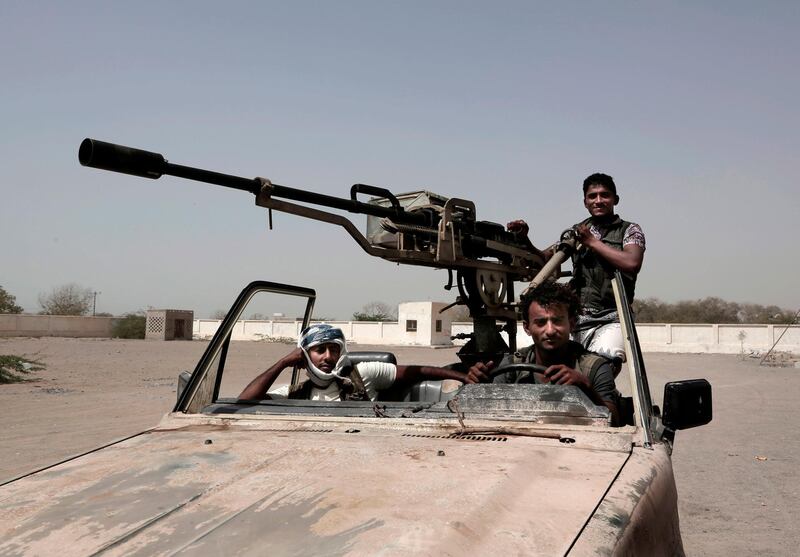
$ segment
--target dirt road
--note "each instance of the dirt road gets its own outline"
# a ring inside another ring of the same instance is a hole
[[[706,376],[714,388],[714,422],[704,427],[678,433],[673,458],[680,503],[681,529],[687,555],[723,555],[731,554],[792,555],[800,545],[800,533],[793,518],[800,510],[797,463],[800,458],[800,440],[794,428],[795,408],[800,397],[800,368],[759,368],[756,360],[741,360],[735,356],[646,354],[646,358],[654,400],[661,401],[665,381]],[[37,381],[0,386],[0,481],[154,426],[175,402],[176,375],[183,369],[191,370],[207,344],[203,342],[171,342],[46,338],[42,339],[0,339],[0,354],[24,355],[44,362],[48,368],[36,373]],[[257,342],[236,343],[237,358],[250,369],[262,369],[289,350],[288,345]],[[455,349],[405,348],[391,347],[402,363],[446,364],[455,361]],[[239,390],[248,378],[242,375],[230,389]]]

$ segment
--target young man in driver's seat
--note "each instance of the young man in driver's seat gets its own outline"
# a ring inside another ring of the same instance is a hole
[[[341,329],[323,323],[308,327],[302,331],[296,348],[254,379],[239,395],[240,400],[282,399],[339,400],[376,400],[379,392],[400,383],[409,385],[419,381],[451,379],[462,382],[466,379],[464,373],[440,367],[409,365],[397,365],[385,362],[363,362],[353,365],[349,359],[345,340]],[[285,385],[269,391],[271,386],[283,370],[294,366],[305,367],[308,379],[295,386]]]
[[[524,329],[533,339],[532,345],[506,357],[496,367],[494,362],[478,363],[471,367],[467,374],[467,383],[490,382],[490,371],[515,363],[537,364],[546,368],[542,373],[525,370],[497,375],[492,381],[498,383],[543,383],[579,386],[595,404],[606,406],[611,413],[613,426],[620,422],[616,403],[617,393],[614,380],[614,370],[612,362],[604,357],[588,351],[580,344],[569,339],[580,308],[580,301],[570,286],[548,281],[523,295],[520,300]]]

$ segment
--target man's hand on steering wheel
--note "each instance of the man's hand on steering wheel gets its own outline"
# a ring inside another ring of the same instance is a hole
[[[490,373],[495,366],[495,363],[491,361],[487,363],[478,362],[469,368],[464,382],[468,384],[483,383],[487,383],[491,382],[491,378]]]
[[[574,369],[562,364],[549,366],[543,374],[550,384],[569,385],[575,385],[582,388],[589,388],[590,386],[586,376]]]

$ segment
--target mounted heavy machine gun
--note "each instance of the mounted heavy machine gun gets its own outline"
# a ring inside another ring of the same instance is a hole
[[[397,263],[448,269],[447,291],[457,286],[459,295],[455,303],[467,305],[474,327],[470,340],[458,354],[465,363],[487,359],[516,348],[516,317],[513,282],[541,279],[544,258],[528,239],[507,231],[501,224],[477,220],[475,204],[468,200],[444,197],[424,191],[395,195],[383,188],[362,184],[352,185],[349,200],[281,185],[264,178],[251,179],[170,163],[160,154],[87,138],[79,146],[79,160],[81,165],[154,179],[169,175],[247,191],[255,195],[256,205],[268,209],[270,226],[272,210],[283,212],[342,226],[366,253]],[[362,234],[350,220],[344,216],[294,202],[300,202],[367,215],[367,234]],[[508,333],[510,348],[499,334],[501,329]],[[358,194],[373,196],[368,202],[358,201]],[[453,270],[457,274],[454,286]],[[498,320],[504,324],[498,329]]]

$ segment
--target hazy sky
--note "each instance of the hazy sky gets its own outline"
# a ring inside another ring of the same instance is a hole
[[[523,217],[531,223],[533,242],[541,248],[555,241],[561,231],[584,217],[580,185],[586,175],[601,170],[614,176],[622,198],[617,212],[644,227],[648,246],[636,294],[672,301],[710,296],[798,308],[800,263],[797,246],[800,195],[792,174],[800,143],[799,2],[790,2],[300,2],[0,2],[0,163],[0,282],[28,312],[38,312],[37,294],[71,281],[98,291],[98,310],[117,314],[150,306],[193,309],[199,317],[229,306],[243,284],[258,278],[317,288],[317,314],[347,318],[367,301],[450,300],[444,271],[398,266],[366,256],[341,228],[276,213],[272,232],[250,194],[169,177],[154,181],[81,167],[76,159],[79,142],[87,136],[160,152],[170,161],[245,176],[265,176],[278,183],[346,197],[353,182],[373,184],[398,192],[422,189],[475,201],[479,219],[501,222]]]

